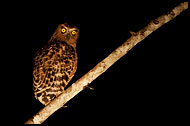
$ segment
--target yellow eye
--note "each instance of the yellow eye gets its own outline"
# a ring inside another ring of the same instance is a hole
[[[66,29],[64,28],[62,28],[61,32],[64,33],[66,32]]]
[[[72,35],[76,35],[77,32],[76,31],[72,31]]]

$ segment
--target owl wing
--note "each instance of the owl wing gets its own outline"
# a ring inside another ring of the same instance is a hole
[[[64,90],[64,88],[68,83],[71,79],[74,74],[74,68],[75,64],[73,59],[74,55],[71,55],[65,46],[61,46],[57,44],[52,44],[46,46],[38,51],[34,59],[33,81],[33,85],[35,93],[35,97],[43,104],[46,105]]]

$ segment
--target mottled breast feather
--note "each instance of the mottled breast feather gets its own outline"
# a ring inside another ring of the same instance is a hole
[[[76,71],[77,65],[77,54],[75,48],[74,48],[63,41],[55,41],[57,42],[52,42],[45,46],[37,52],[34,58],[33,75],[33,84],[35,97],[43,104],[46,105],[62,92],[74,75]]]

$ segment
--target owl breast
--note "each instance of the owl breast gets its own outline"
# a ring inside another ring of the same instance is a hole
[[[77,67],[77,56],[76,49],[66,43],[67,42],[61,41],[52,42],[45,46],[37,52],[34,58],[33,77],[33,85],[35,97],[43,104],[46,105],[61,93],[62,93],[65,87],[66,87],[76,71]]]

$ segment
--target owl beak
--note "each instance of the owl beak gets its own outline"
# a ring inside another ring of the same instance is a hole
[[[70,34],[67,34],[66,36],[66,40],[69,41],[70,37]]]

